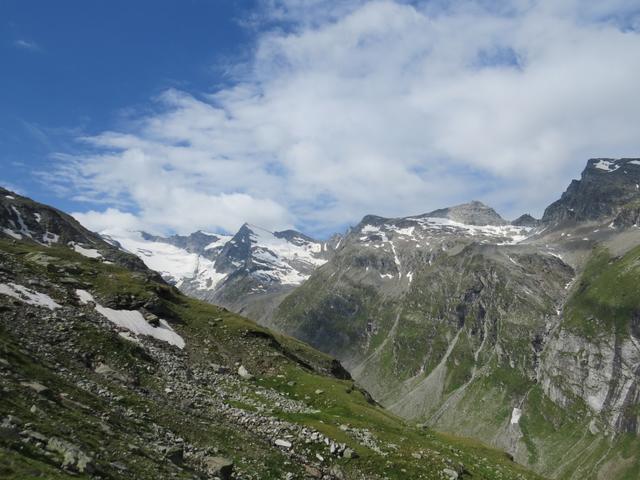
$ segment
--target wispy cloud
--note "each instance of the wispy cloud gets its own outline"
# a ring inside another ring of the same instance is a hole
[[[13,45],[17,48],[34,52],[39,52],[43,50],[41,48],[36,42],[23,39],[18,39],[13,42]]]
[[[266,2],[268,22],[287,21],[288,29],[272,27],[260,34],[254,55],[235,85],[209,94],[168,89],[156,102],[154,114],[141,114],[125,128],[82,138],[88,153],[65,158],[64,180],[87,199],[128,199],[141,222],[162,229],[224,228],[231,231],[245,220],[275,228],[293,224],[320,233],[357,220],[364,214],[407,215],[474,198],[488,201],[509,217],[527,211],[536,213],[557,196],[590,156],[638,155],[640,132],[637,80],[640,76],[640,35],[625,25],[638,16],[632,1],[610,0],[584,9],[578,0],[521,0],[493,2],[431,1],[423,3],[398,1],[338,2],[314,0],[307,9],[299,0]],[[319,10],[334,12],[330,17],[312,14]]]

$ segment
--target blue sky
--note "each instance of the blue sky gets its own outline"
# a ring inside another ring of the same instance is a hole
[[[484,200],[510,219],[528,211],[539,216],[592,157],[640,156],[640,96],[636,85],[640,74],[640,10],[636,0],[610,0],[586,3],[578,0],[268,0],[112,1],[108,2],[0,0],[0,184],[70,212],[93,230],[144,229],[156,232],[233,231],[246,221],[274,229],[293,227],[321,237],[342,229],[370,213],[388,216],[410,215],[473,199]]]
[[[224,68],[225,64],[249,54],[255,32],[239,23],[255,5],[250,0],[122,1],[97,2],[80,0],[67,0],[60,2],[21,0],[2,0],[0,4],[0,58],[3,66],[0,81],[0,161],[3,166],[0,181],[36,198],[70,211],[87,208],[82,202],[74,202],[71,197],[58,195],[31,174],[36,170],[48,170],[53,162],[51,155],[57,152],[74,152],[78,147],[73,139],[78,135],[94,133],[117,127],[131,108],[145,108],[152,97],[171,87],[195,91],[208,91],[228,81]]]

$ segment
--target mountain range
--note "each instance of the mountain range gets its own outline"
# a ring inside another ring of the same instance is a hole
[[[186,296],[114,240],[89,232],[69,215],[4,189],[0,189],[0,442],[0,477],[15,480],[31,478],[64,479],[270,479],[456,479],[465,477],[534,480],[540,477],[522,468],[503,453],[469,440],[438,433],[424,425],[411,424],[383,409],[335,359],[285,335],[278,334],[223,308]],[[261,281],[275,278],[283,285],[301,271],[282,264],[266,271],[260,258],[271,257],[254,244],[257,235],[244,228],[245,241],[228,242],[217,254],[221,267],[236,271],[238,254],[251,249],[252,260],[244,261]],[[316,259],[323,251],[307,247],[309,240],[286,232],[278,236],[261,235],[273,250],[289,242],[299,242],[299,256]],[[180,245],[186,250],[210,247],[209,236],[195,235]],[[146,235],[140,241],[153,243],[158,241]],[[288,260],[297,265],[295,255]]]
[[[314,410],[326,389],[310,385],[349,383],[362,397],[363,418],[348,398],[336,397],[331,421],[323,416],[305,418],[305,428],[322,423],[369,421],[377,415],[390,415],[389,423],[373,423],[383,437],[397,427],[413,446],[414,424],[432,440],[435,431],[472,437],[509,454],[512,459],[547,478],[586,479],[632,479],[640,474],[638,427],[640,399],[640,296],[637,291],[640,276],[640,159],[590,159],[580,177],[538,219],[526,214],[509,223],[491,208],[477,201],[402,218],[365,217],[355,226],[322,242],[295,231],[271,232],[247,223],[233,236],[198,231],[188,236],[161,237],[143,232],[88,232],[69,216],[5,190],[0,191],[0,223],[3,251],[1,294],[45,309],[55,303],[74,319],[67,328],[75,332],[92,305],[108,319],[112,311],[140,312],[145,324],[122,320],[120,333],[142,344],[153,365],[161,365],[168,353],[139,339],[141,335],[171,339],[175,357],[161,376],[166,383],[180,367],[204,375],[200,356],[211,355],[242,379],[226,389],[234,408],[257,408],[241,380],[259,371],[260,387],[301,396]],[[338,455],[339,472],[309,451],[301,464],[331,478],[412,478],[407,468],[418,478],[514,478],[529,474],[490,456],[492,470],[448,464],[433,468],[424,452],[395,437],[397,461],[406,471],[378,466],[376,449],[348,462]],[[289,369],[301,368],[311,375],[303,389],[281,371],[270,377],[271,355]],[[19,319],[17,331],[38,350],[27,325],[32,311],[21,313],[11,303],[2,310]],[[209,395],[185,376],[179,389],[196,393],[196,401]],[[219,337],[220,325],[203,328],[194,318],[221,318],[226,337]],[[151,376],[143,386],[159,398],[158,378]],[[110,351],[108,360],[90,363],[93,376],[98,364],[119,363],[118,355]],[[454,444],[463,455],[470,455],[467,442],[441,436]],[[255,352],[243,343],[246,338],[264,339]],[[202,471],[203,452],[190,468]],[[283,410],[287,422],[303,413]],[[20,351],[20,335],[6,349]],[[180,342],[185,342],[190,354],[180,356]],[[123,369],[137,369],[135,355]],[[212,308],[183,294],[221,306]],[[81,370],[75,365],[69,367],[78,381]],[[260,327],[235,315],[241,314],[259,323]],[[252,470],[246,463],[239,466],[246,475]],[[46,349],[47,359],[62,355]],[[43,271],[49,280],[38,284]],[[154,469],[167,467],[161,460]]]

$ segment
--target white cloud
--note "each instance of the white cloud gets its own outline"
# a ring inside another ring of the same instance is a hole
[[[121,234],[133,231],[145,229],[145,225],[143,225],[138,217],[130,213],[124,212],[113,208],[109,208],[101,212],[93,210],[86,212],[76,212],[71,215],[88,229],[97,232],[107,232],[113,234]]]
[[[341,9],[331,10],[338,3],[314,1],[307,9],[297,0],[267,2],[270,18],[285,18],[292,28],[265,30],[259,37],[253,60],[235,86],[200,97],[171,89],[159,98],[156,113],[145,113],[126,129],[84,138],[93,153],[65,160],[64,178],[87,196],[129,203],[139,211],[138,220],[160,229],[193,230],[201,228],[233,230],[246,220],[274,228],[295,224],[311,232],[327,231],[348,222],[356,222],[363,214],[408,215],[475,198],[485,200],[510,217],[528,211],[539,214],[544,206],[554,200],[590,157],[638,155],[640,135],[638,81],[640,77],[640,35],[629,27],[639,22],[635,2],[616,0],[585,7],[578,1],[429,2],[423,5],[386,1],[341,3]],[[333,15],[309,15],[322,7]]]
[[[41,48],[36,42],[23,39],[18,39],[13,42],[13,45],[18,48],[31,51],[38,52],[36,51],[41,51]]]

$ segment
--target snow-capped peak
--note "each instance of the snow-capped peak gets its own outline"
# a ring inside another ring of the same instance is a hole
[[[124,249],[138,256],[150,268],[159,272],[166,280],[193,295],[209,299],[218,294],[220,289],[231,288],[241,277],[250,280],[254,292],[264,293],[280,286],[301,284],[318,267],[326,262],[326,246],[296,231],[272,232],[256,225],[244,224],[234,236],[198,231],[186,236],[176,235],[164,237],[141,232],[103,232],[104,236],[117,243]]]

